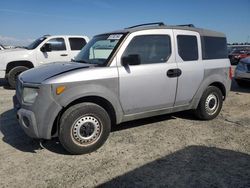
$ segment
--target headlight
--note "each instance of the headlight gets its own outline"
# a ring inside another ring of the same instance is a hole
[[[246,71],[246,65],[244,63],[240,62],[239,62],[236,69],[242,71]]]
[[[23,95],[22,93],[23,99],[23,101],[26,103],[34,103],[35,100],[38,94],[38,90],[39,89],[35,88],[24,87],[23,90]]]

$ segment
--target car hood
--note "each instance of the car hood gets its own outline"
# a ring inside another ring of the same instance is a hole
[[[23,81],[25,83],[30,83],[39,84],[46,80],[64,73],[75,70],[86,68],[93,67],[93,65],[80,63],[70,62],[54,62],[56,63],[52,63],[28,70],[19,75],[19,79]]]
[[[5,49],[0,51],[0,53],[4,53],[15,52],[19,52],[22,51],[20,52],[27,51],[27,49],[23,48],[8,48],[10,49]]]

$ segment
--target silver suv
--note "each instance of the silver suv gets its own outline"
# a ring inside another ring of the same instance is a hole
[[[97,35],[86,45],[72,62],[54,63],[29,70],[21,74],[18,79],[16,94],[13,98],[19,122],[28,136],[35,138],[49,139],[59,135],[60,142],[70,153],[77,154],[89,153],[102,146],[108,137],[111,129],[111,125],[142,118],[192,109],[199,119],[208,120],[215,118],[219,113],[230,88],[232,75],[229,60],[227,56],[227,44],[225,35],[221,33],[197,28],[192,25],[168,26],[161,23],[153,23],[134,26],[123,30]]]

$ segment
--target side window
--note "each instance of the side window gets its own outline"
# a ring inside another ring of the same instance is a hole
[[[222,37],[217,37],[203,36],[202,39],[202,43],[203,59],[219,59],[228,58],[227,45],[227,43],[226,38]]]
[[[179,35],[177,36],[178,50],[179,55],[183,60],[184,61],[191,61],[198,60],[198,49],[197,38],[196,36],[188,35]]]
[[[61,51],[66,50],[66,47],[65,42],[63,38],[53,38],[55,39],[50,39],[47,43],[51,44],[51,51]]]
[[[71,50],[81,50],[86,44],[86,42],[84,38],[69,38],[69,41]]]
[[[142,36],[137,36],[133,38],[127,47],[123,55],[123,57],[127,57],[133,55],[138,55],[142,64],[146,64],[161,63],[167,62],[171,54],[171,41],[169,36],[167,35],[144,35]]]

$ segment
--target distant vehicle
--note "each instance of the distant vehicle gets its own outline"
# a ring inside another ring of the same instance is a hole
[[[28,46],[23,48],[17,48],[6,50],[0,53],[0,78],[5,77],[10,85],[10,86],[15,87],[16,83],[17,76],[22,72],[34,67],[48,63],[59,61],[69,61],[77,55],[78,53],[85,45],[89,40],[89,38],[85,36],[54,36],[46,35],[36,40]]]
[[[250,45],[246,44],[247,45],[229,45],[227,46],[228,50],[228,54],[229,54],[233,51],[235,50],[239,50],[250,49]]]
[[[248,85],[249,87],[250,85],[250,57],[242,59],[241,59],[238,64],[235,71],[235,80],[239,86],[243,87]]]
[[[199,119],[206,120],[214,119],[219,113],[230,89],[232,74],[227,52],[226,36],[222,33],[196,28],[192,25],[167,26],[162,23],[149,23],[135,26],[118,31],[97,35],[88,43],[74,59],[75,63],[55,63],[38,67],[23,73],[18,77],[16,95],[13,99],[19,122],[26,134],[33,138],[50,139],[54,136],[58,136],[65,149],[74,154],[89,153],[99,148],[108,138],[112,123],[113,125],[132,120],[186,110],[194,110],[195,114]]]
[[[250,46],[249,48],[247,47],[243,48],[234,49],[231,53],[230,53],[228,57],[229,57],[231,64],[234,65],[238,64],[238,62],[242,59],[247,57],[250,56]]]

